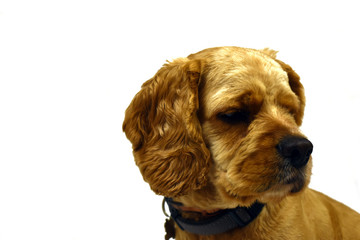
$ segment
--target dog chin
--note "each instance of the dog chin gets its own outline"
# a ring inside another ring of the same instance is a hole
[[[259,196],[258,200],[263,203],[274,202],[278,202],[280,201],[287,196],[290,195],[300,192],[304,189],[304,184],[300,184],[298,183],[296,184],[289,184],[280,186],[268,191],[264,193]]]
[[[281,188],[264,193],[260,196],[258,200],[263,203],[271,202],[275,201],[279,201],[291,193],[292,187],[291,185],[286,185]]]
[[[300,177],[289,180],[282,184],[278,184],[274,186],[267,191],[262,193],[259,198],[259,201],[264,203],[272,201],[278,201],[289,195],[295,194],[300,192],[305,188],[306,182],[305,178],[303,177]]]
[[[264,184],[253,188],[240,188],[236,186],[240,186],[232,181],[230,182],[226,172],[219,172],[220,179],[222,179],[222,184],[217,187],[224,200],[228,203],[233,205],[244,206],[248,206],[252,205],[256,200],[263,203],[278,202],[287,196],[296,194],[302,191],[308,185],[310,178],[305,168],[300,170],[296,171],[281,172],[281,174],[275,178],[279,180],[271,185]]]
[[[266,191],[259,193],[254,193],[253,195],[249,195],[247,196],[240,193],[236,193],[233,191],[226,191],[227,198],[231,198],[232,200],[237,202],[239,206],[249,206],[255,202],[256,201],[258,201],[262,203],[279,202],[287,196],[295,194],[301,192],[305,187],[305,182],[303,181],[298,181],[288,184],[278,184],[272,187]]]

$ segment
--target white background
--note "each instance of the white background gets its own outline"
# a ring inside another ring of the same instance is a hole
[[[83,0],[39,1],[0,0],[0,239],[47,239],[163,239],[163,216],[161,210],[161,197],[156,196],[144,182],[132,158],[131,147],[121,130],[124,111],[143,82],[151,77],[166,60],[185,56],[208,47],[231,45],[255,48],[269,47],[280,51],[278,57],[292,66],[302,78],[308,102],[302,129],[314,144],[314,166],[311,186],[360,211],[360,118],[359,111],[360,25],[359,5],[354,1],[195,1],[135,1]]]

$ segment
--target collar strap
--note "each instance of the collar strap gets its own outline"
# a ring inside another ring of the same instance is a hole
[[[256,202],[249,207],[239,207],[231,209],[223,209],[211,214],[211,216],[205,219],[197,221],[196,220],[183,218],[181,215],[181,211],[178,206],[181,206],[181,203],[175,202],[170,198],[165,198],[166,203],[168,204],[171,216],[180,228],[185,231],[195,234],[202,235],[211,235],[223,233],[232,230],[232,229],[244,227],[254,220],[260,213],[264,206],[262,203]]]

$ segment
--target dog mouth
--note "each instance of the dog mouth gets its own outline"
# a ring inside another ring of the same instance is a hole
[[[272,201],[279,201],[283,198],[289,195],[297,193],[302,191],[307,183],[307,176],[304,169],[293,172],[291,171],[287,172],[283,172],[276,177],[274,177],[274,181],[271,183],[265,182],[267,183],[259,184],[256,188],[252,190],[248,189],[244,191],[235,187],[237,185],[231,184],[234,188],[227,188],[225,191],[227,196],[235,200],[240,202],[241,204],[248,205],[257,200],[264,203]]]
[[[273,183],[273,184],[268,185],[268,188],[263,190],[264,191],[259,191],[259,194],[267,194],[272,195],[270,194],[277,195],[282,195],[286,196],[286,195],[299,192],[305,187],[307,178],[305,169],[306,168],[294,171],[281,171],[279,175],[274,179],[276,179]]]
[[[297,177],[290,179],[286,181],[286,185],[288,185],[292,186],[291,191],[290,189],[290,193],[295,193],[299,192],[304,188],[305,184],[305,180],[303,176],[298,176],[300,177]]]
[[[304,187],[306,183],[307,176],[306,175],[306,169],[305,167],[301,169],[297,169],[294,171],[283,171],[285,172],[285,176],[284,178],[280,178],[280,184],[286,185],[290,185],[292,187],[290,191],[290,193],[296,193],[301,191]]]

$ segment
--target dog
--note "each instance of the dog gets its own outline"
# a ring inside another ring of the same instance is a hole
[[[185,58],[179,58],[167,63],[149,80],[145,82],[126,110],[123,125],[123,130],[133,146],[134,159],[144,179],[155,193],[164,196],[172,217],[166,224],[168,232],[166,239],[188,240],[291,239],[360,239],[360,214],[346,206],[308,187],[311,174],[313,145],[300,130],[304,113],[305,101],[304,88],[297,73],[287,64],[277,59],[275,50],[268,49],[256,50],[237,47],[219,47],[202,50]]]

